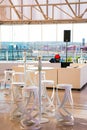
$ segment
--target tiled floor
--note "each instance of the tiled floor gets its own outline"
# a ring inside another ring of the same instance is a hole
[[[74,101],[74,114],[75,122],[73,126],[65,126],[59,125],[57,120],[53,117],[51,117],[50,116],[49,121],[50,122],[46,123],[39,125],[41,126],[41,130],[51,130],[49,129],[58,130],[80,130],[78,129],[83,130],[87,130],[87,87],[86,87],[80,91],[73,90],[72,92]],[[9,114],[11,110],[11,100],[9,94],[8,96],[4,95],[6,94],[5,91],[1,90],[0,91],[0,130],[21,130],[20,123],[18,120],[10,120],[10,118]],[[59,90],[59,96],[63,97],[62,96],[63,92],[62,90]],[[48,91],[50,96],[51,91],[50,88]],[[31,130],[30,127],[29,130]]]

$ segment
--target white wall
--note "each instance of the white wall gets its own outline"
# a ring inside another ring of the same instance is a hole
[[[10,42],[8,41],[16,42],[14,41],[25,42],[23,41],[27,42],[30,41],[28,42],[37,41],[58,41],[63,42],[64,32],[64,30],[71,30],[71,42],[82,42],[83,37],[84,38],[86,43],[87,43],[87,31],[86,26],[87,28],[87,23],[83,23],[85,24],[54,24],[32,25],[1,25],[0,30],[1,33],[0,36],[1,41],[6,41]]]

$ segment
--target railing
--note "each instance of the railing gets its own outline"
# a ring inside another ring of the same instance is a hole
[[[48,61],[52,58],[54,57],[55,53],[57,53],[57,50],[56,52],[50,51],[49,52],[41,50],[41,52],[39,49],[39,53],[37,50],[37,53],[33,51],[31,51],[28,49],[24,50],[26,49],[16,49],[18,50],[14,49],[13,50],[11,49],[0,49],[0,61],[12,61],[23,60],[23,54],[25,50],[26,52],[26,60],[32,60],[36,61],[37,60],[39,55],[43,56],[42,57],[43,62],[44,61]],[[81,57],[81,53],[80,52],[76,53],[71,51],[68,51],[67,56],[68,60],[76,61],[76,58],[79,57],[80,58]],[[64,51],[63,54],[61,50],[59,53],[61,57],[61,60],[64,61],[66,60],[66,54]],[[82,55],[83,59],[87,60],[87,53],[85,52],[83,52]]]
[[[13,50],[1,49],[0,52],[0,60],[23,60],[23,54],[24,50]],[[27,51],[27,50],[26,49],[26,51]]]
[[[13,50],[9,49],[11,50],[5,49],[1,49],[0,52],[0,61],[12,61],[19,60],[23,60],[23,53],[25,50],[24,49],[18,50],[20,49],[16,50]],[[36,52],[38,53],[30,52],[27,48],[26,50],[26,59],[29,60],[37,60],[39,53],[41,56],[41,51],[40,53]],[[42,60],[48,60],[53,57],[52,56],[51,54],[49,55],[47,54],[42,56]]]

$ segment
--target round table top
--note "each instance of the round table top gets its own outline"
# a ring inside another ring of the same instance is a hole
[[[40,71],[38,70],[42,71],[41,70],[43,71],[44,70],[51,70],[55,68],[53,67],[41,67],[41,69],[40,69],[37,67],[30,67],[26,69],[29,70]]]

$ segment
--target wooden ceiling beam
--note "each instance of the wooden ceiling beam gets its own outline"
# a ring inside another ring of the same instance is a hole
[[[0,24],[51,24],[64,23],[64,24],[67,23],[87,23],[87,19],[81,19],[77,18],[79,19],[71,19],[65,20],[67,19],[59,20],[44,20],[46,21],[42,20],[38,20],[40,21],[34,20],[21,20],[19,21],[15,20],[11,20],[13,21],[8,20],[2,21],[4,20],[1,21],[0,19]]]
[[[25,5],[23,1],[24,0],[19,0],[22,1],[17,4],[13,5],[15,4],[11,1],[13,0],[6,0],[10,2],[8,3],[10,4],[4,5],[4,3],[0,5],[0,9],[5,8],[5,11],[10,11],[4,15],[3,16],[3,21],[1,18],[1,23],[4,22],[12,22],[13,24],[13,21],[17,23],[17,22],[20,23],[26,22],[27,23],[31,23],[31,24],[36,22],[36,24],[39,23],[50,23],[51,21],[55,23],[55,21],[62,22],[62,21],[65,22],[63,21],[71,22],[80,21],[80,22],[84,21],[82,22],[87,22],[86,11],[87,13],[87,7],[86,9],[87,2],[79,0],[75,2],[76,1],[72,2],[69,2],[69,0],[66,0],[63,2],[60,1],[60,3],[58,2],[50,3],[49,0],[46,0],[45,3],[40,3],[39,0],[34,0],[34,4],[27,4]],[[13,9],[18,17],[13,17],[12,12]],[[38,15],[40,12],[43,17],[43,21],[42,18],[42,17],[38,19]],[[33,11],[35,8],[36,14],[35,18],[34,19]],[[67,9],[67,5],[68,7],[68,12]],[[28,8],[29,14],[27,11]],[[19,8],[19,10],[16,9]],[[67,17],[64,16],[67,15]],[[18,4],[20,3],[21,3],[22,4]],[[54,8],[56,7],[57,9]],[[48,12],[51,11],[50,13]],[[82,4],[82,8],[81,6]],[[55,12],[56,10],[56,14]],[[58,14],[57,12],[58,10]],[[56,17],[57,15],[57,19]],[[1,17],[2,19],[2,16]]]
[[[45,19],[47,19],[46,14],[45,16],[44,12],[41,7],[38,1],[39,0],[35,0],[35,1],[37,4],[40,10],[40,11]]]
[[[20,16],[13,3],[11,0],[9,0],[10,3],[12,8],[13,8],[19,19],[21,19],[21,17]]]
[[[61,8],[57,6],[56,6],[60,11],[72,18],[74,18],[72,16]]]
[[[15,7],[28,7],[39,6],[36,4],[32,4],[30,5],[25,4],[21,5],[15,5]],[[49,3],[48,6],[54,6],[58,5],[62,6],[63,5],[67,5],[67,3],[51,3],[53,4]],[[71,5],[79,4],[79,2],[69,2],[70,6]],[[2,7],[12,7],[9,5],[0,5]],[[87,2],[82,2],[81,0],[80,5],[85,4],[87,4]],[[46,4],[41,4],[39,3],[40,6],[47,6],[47,2]]]
[[[83,17],[87,11],[87,7],[81,15],[81,17]]]
[[[76,14],[72,8],[69,2],[67,1],[69,0],[65,0],[68,6],[71,10],[74,16],[77,17]]]

